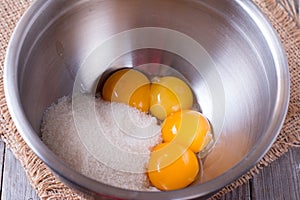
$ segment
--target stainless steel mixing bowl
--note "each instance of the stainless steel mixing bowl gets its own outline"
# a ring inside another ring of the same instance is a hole
[[[275,32],[264,16],[254,4],[247,0],[128,0],[124,1],[114,0],[105,1],[101,0],[61,0],[59,1],[36,1],[22,18],[15,31],[10,42],[5,64],[5,89],[7,102],[13,119],[22,136],[35,153],[51,168],[60,179],[74,187],[99,197],[100,196],[134,199],[183,199],[209,196],[245,173],[261,159],[271,146],[279,132],[287,111],[289,95],[289,77],[288,68],[284,52]],[[124,190],[97,182],[72,170],[50,151],[40,139],[40,124],[43,113],[48,106],[62,96],[71,94],[76,81],[84,88],[92,92],[100,75],[111,66],[143,66],[148,70],[146,63],[163,64],[179,71],[190,84],[201,109],[208,117],[213,125],[217,140],[216,145],[205,161],[203,181],[180,190],[165,192],[143,192]],[[89,65],[97,65],[97,61],[101,63],[98,67]]]

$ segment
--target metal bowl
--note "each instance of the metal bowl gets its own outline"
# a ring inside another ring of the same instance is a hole
[[[247,0],[168,0],[140,1],[136,0],[124,1],[113,0],[107,1],[98,0],[88,1],[62,0],[60,1],[36,1],[22,18],[16,29],[10,42],[5,64],[4,80],[7,103],[13,119],[22,136],[30,147],[54,172],[61,180],[74,187],[98,197],[102,196],[130,199],[185,199],[209,196],[236,179],[253,167],[265,154],[275,140],[283,123],[287,111],[289,96],[289,77],[287,61],[284,52],[275,32],[264,16],[254,4]],[[72,94],[75,84],[92,93],[101,74],[113,66],[140,67],[149,72],[149,62],[151,66],[164,65],[176,70],[188,81],[192,88],[201,111],[208,117],[214,129],[216,144],[212,151],[206,158],[204,165],[204,177],[201,183],[194,184],[184,189],[166,192],[141,192],[122,189],[103,184],[82,175],[71,169],[43,144],[40,138],[40,125],[43,113],[48,106],[62,96]]]

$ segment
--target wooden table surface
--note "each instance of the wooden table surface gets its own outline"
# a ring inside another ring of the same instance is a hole
[[[288,200],[300,200],[300,148],[292,148],[290,151],[261,171],[262,172],[247,183],[234,191],[229,193],[223,197],[223,200],[231,200],[244,199],[248,200],[252,199],[263,200],[279,200],[283,199]],[[12,153],[0,139],[0,164],[1,176],[0,189],[1,187],[0,195],[0,199],[5,200],[35,200],[39,199],[35,192],[27,181],[25,173],[19,162]]]

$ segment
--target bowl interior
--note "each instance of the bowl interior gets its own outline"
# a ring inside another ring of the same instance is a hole
[[[177,0],[149,1],[98,1],[56,1],[44,3],[35,15],[27,29],[17,60],[17,85],[21,104],[28,121],[38,137],[42,115],[46,108],[62,96],[71,94],[76,81],[89,92],[94,92],[96,83],[105,71],[121,67],[137,67],[148,72],[157,73],[158,67],[164,65],[179,72],[192,88],[200,110],[208,117],[213,127],[216,138],[216,144],[213,150],[205,159],[203,184],[210,182],[223,175],[230,178],[218,179],[219,186],[225,186],[230,179],[241,175],[258,161],[275,139],[284,115],[288,92],[286,64],[277,39],[266,21],[254,6],[249,2],[208,0],[200,1],[191,0],[181,1]],[[211,186],[206,189],[211,192],[217,188]],[[245,163],[246,158],[251,158],[251,163]],[[239,169],[229,170],[239,165]]]

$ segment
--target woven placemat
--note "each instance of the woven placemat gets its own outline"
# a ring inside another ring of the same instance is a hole
[[[279,36],[283,44],[288,59],[291,79],[291,93],[288,113],[283,127],[276,141],[269,152],[266,155],[254,168],[233,183],[223,189],[218,193],[211,198],[216,200],[226,193],[233,190],[239,186],[245,183],[260,171],[264,167],[268,165],[282,155],[287,152],[290,147],[300,145],[300,20],[298,12],[299,10],[299,0],[253,0],[267,17],[273,25]],[[75,192],[70,188],[58,180],[42,161],[34,154],[24,141],[18,132],[12,120],[8,110],[4,94],[3,81],[3,72],[5,55],[8,43],[17,22],[32,2],[31,0],[1,0],[0,5],[0,37],[1,41],[0,56],[0,62],[1,64],[0,73],[0,134],[2,139],[12,151],[23,166],[30,183],[41,199],[86,199],[86,197]]]

